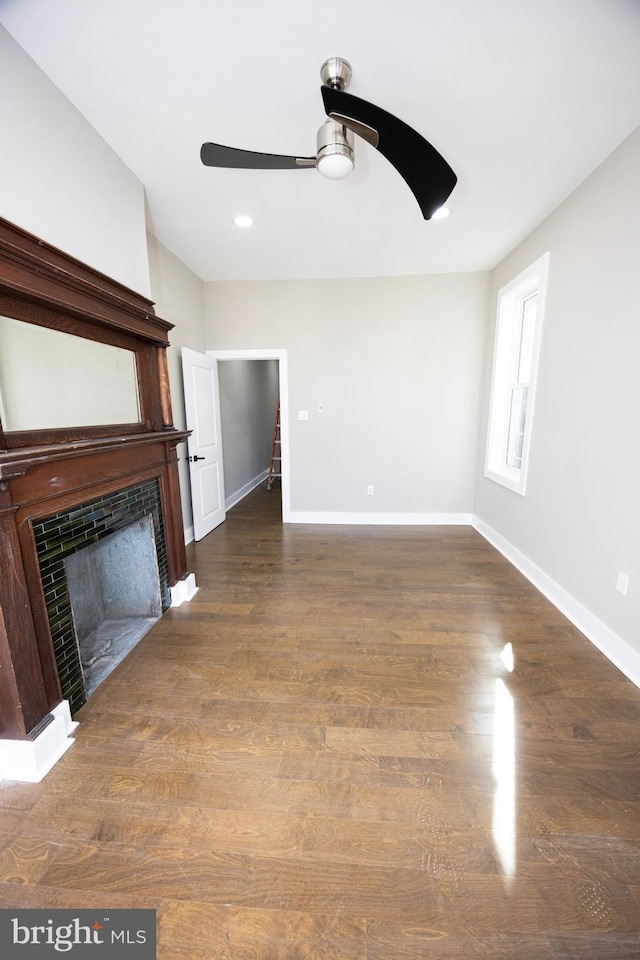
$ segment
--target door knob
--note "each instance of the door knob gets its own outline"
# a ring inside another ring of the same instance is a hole
[[[194,462],[199,460],[203,460],[207,459],[203,456],[194,455],[189,457],[189,460]]]

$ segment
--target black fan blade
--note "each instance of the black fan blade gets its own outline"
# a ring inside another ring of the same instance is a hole
[[[326,114],[371,142],[396,169],[404,179],[416,198],[425,219],[430,219],[433,213],[444,204],[457,182],[456,174],[436,149],[417,132],[399,119],[377,106],[341,90],[323,85],[321,88]],[[376,133],[378,138],[377,145],[374,137],[363,134],[363,126]]]
[[[212,143],[203,143],[200,153],[202,163],[208,166],[243,169],[304,169],[316,166],[316,157],[305,157],[299,158],[291,156],[262,153],[234,148]]]

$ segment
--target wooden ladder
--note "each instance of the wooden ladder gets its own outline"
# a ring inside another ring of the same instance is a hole
[[[266,489],[270,490],[275,479],[282,477],[281,468],[281,452],[280,409],[280,399],[278,399],[275,424],[274,429],[272,443],[270,463]]]

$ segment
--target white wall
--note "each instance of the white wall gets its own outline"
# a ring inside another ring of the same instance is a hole
[[[223,360],[218,363],[221,423],[224,453],[224,473],[225,495],[228,506],[238,501],[254,484],[256,479],[264,473],[269,467],[278,396],[278,360],[242,360]]]
[[[2,146],[0,153],[0,216],[10,221],[145,296],[149,296],[149,278],[146,248],[144,198],[143,186],[92,127],[41,71],[6,31],[0,26],[0,124]]]
[[[492,280],[491,321],[494,325],[498,289],[544,252],[550,252],[547,306],[542,336],[538,386],[527,493],[524,498],[483,477],[483,470],[493,329],[488,339],[480,451],[475,508],[479,518],[557,585],[568,607],[574,600],[590,634],[604,648],[608,643],[615,662],[626,659],[627,672],[640,682],[640,542],[640,130],[635,133],[548,218],[495,269]],[[631,577],[626,599],[615,589],[618,570]]]
[[[420,515],[423,520],[443,513],[451,518],[472,512],[489,281],[488,274],[472,274],[398,278],[250,283],[205,283],[205,324],[207,349],[287,348],[288,354],[290,425],[291,503],[293,519],[324,514],[328,521],[338,514]],[[298,421],[298,410],[308,410],[309,421]],[[374,497],[367,495],[367,485],[374,485]]]
[[[186,429],[181,353],[182,346],[204,353],[205,345],[203,318],[203,282],[152,235],[147,234],[151,293],[157,315],[175,325],[170,334],[170,346],[168,352],[168,360],[174,425],[180,429]],[[193,524],[186,443],[178,446],[180,485],[184,525],[186,530]]]

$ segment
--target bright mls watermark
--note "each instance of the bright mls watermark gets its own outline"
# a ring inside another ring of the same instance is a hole
[[[28,960],[66,955],[78,960],[156,960],[156,910],[146,909],[85,910],[52,909],[1,909],[0,914],[0,957]]]

